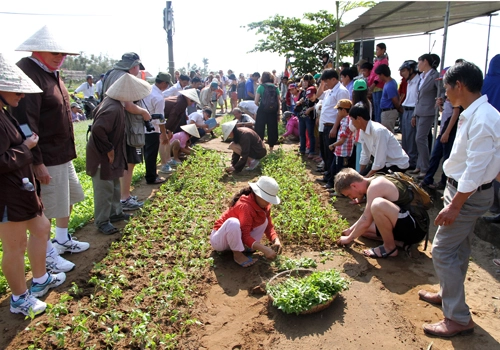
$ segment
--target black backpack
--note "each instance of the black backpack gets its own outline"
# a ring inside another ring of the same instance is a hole
[[[279,108],[278,99],[278,94],[277,89],[275,85],[267,84],[263,84],[264,88],[264,93],[262,94],[260,103],[259,108],[263,110],[261,111],[268,112],[274,112],[274,113],[278,112]]]

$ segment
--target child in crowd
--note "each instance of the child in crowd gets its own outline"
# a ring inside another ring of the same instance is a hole
[[[180,127],[182,131],[175,133],[172,137],[170,141],[171,150],[173,158],[174,158],[172,162],[174,165],[178,165],[182,162],[179,157],[180,151],[187,155],[191,154],[195,150],[189,146],[191,146],[191,136],[199,139],[200,135],[197,128],[195,124],[181,125]]]
[[[284,116],[286,121],[286,132],[281,136],[284,140],[286,138],[290,141],[298,141],[299,139],[299,121],[297,116],[293,115],[293,113],[288,111],[283,114],[285,115]]]
[[[232,199],[229,207],[214,224],[214,228],[210,236],[210,241],[214,250],[219,251],[232,250],[234,261],[242,267],[248,267],[254,264],[258,260],[244,254],[246,253],[252,253],[257,250],[262,252],[267,259],[274,260],[281,249],[281,244],[277,234],[274,229],[270,214],[271,204],[279,204],[280,200],[278,196],[279,187],[277,183],[273,178],[265,176],[261,176],[256,183],[248,182],[249,185],[238,192]],[[264,234],[272,244],[271,248],[260,242]]]

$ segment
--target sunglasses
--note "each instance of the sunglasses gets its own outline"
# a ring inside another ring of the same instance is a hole
[[[54,56],[63,55],[61,56],[65,57],[69,54],[65,53],[60,53],[52,52],[50,53]]]

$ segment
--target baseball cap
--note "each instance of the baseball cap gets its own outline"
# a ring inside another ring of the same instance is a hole
[[[362,64],[367,62],[367,60],[360,58],[362,59],[359,59],[357,63],[354,65],[358,65],[361,66]]]
[[[312,94],[316,94],[317,91],[315,87],[313,86],[309,87],[306,91],[306,97],[308,97],[312,95]]]
[[[352,102],[348,99],[340,99],[337,104],[334,108],[339,109],[337,108],[350,109],[352,106]]]
[[[70,108],[77,107],[77,108],[81,108],[79,104],[75,102],[73,102],[72,104],[71,102]]]
[[[354,80],[353,89],[355,91],[362,91],[367,90],[367,85],[365,80],[363,79],[359,79],[355,81]]]
[[[156,79],[166,83],[171,84],[171,75],[169,73],[165,72],[159,72],[156,78]]]

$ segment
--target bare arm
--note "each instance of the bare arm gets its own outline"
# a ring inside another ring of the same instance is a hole
[[[458,107],[454,107],[452,117],[451,115],[450,120],[446,129],[442,135],[440,141],[442,143],[446,143],[448,142],[450,133],[454,126],[457,121],[460,114],[460,108]]]

